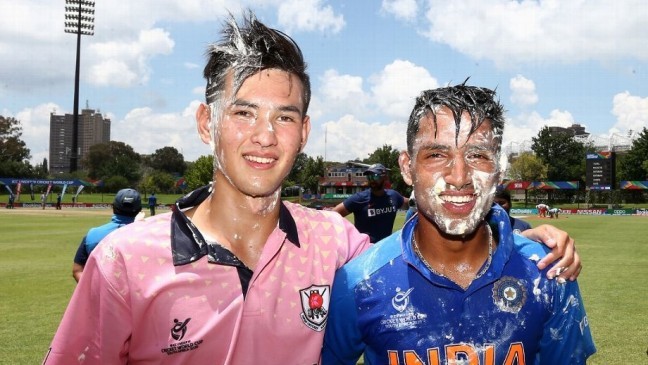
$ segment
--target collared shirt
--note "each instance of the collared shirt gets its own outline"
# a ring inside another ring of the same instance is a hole
[[[231,252],[216,244],[208,244],[182,211],[203,201],[211,193],[206,187],[189,194],[178,202],[173,212],[155,216],[129,225],[109,236],[92,253],[46,357],[45,364],[308,364],[318,363],[323,339],[323,330],[327,320],[330,294],[335,270],[370,245],[368,236],[361,234],[344,218],[333,212],[315,210],[287,202],[282,202],[279,224],[269,236],[254,272],[246,268]],[[229,214],[224,207],[221,214]]]
[[[546,278],[547,269],[539,271],[535,262],[543,252],[540,246],[512,233],[508,217],[503,209],[496,205],[490,211],[489,222],[499,239],[489,267],[481,277],[475,279],[465,290],[450,280],[431,271],[412,248],[411,239],[418,220],[418,215],[408,221],[403,229],[377,244],[338,271],[331,300],[331,309],[322,358],[322,364],[354,364],[364,351],[365,364],[446,364],[455,363],[478,364],[582,364],[595,350],[577,282],[560,283]]]

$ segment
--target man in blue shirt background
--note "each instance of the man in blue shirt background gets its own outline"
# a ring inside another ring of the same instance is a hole
[[[596,351],[577,282],[551,279],[557,267],[538,268],[536,263],[544,254],[542,248],[513,233],[508,216],[503,209],[493,202],[495,190],[504,172],[500,163],[504,113],[492,90],[464,85],[424,91],[418,99],[409,119],[407,134],[407,151],[402,152],[399,161],[404,181],[415,188],[417,214],[405,224],[404,228],[378,243],[337,271],[333,286],[322,356],[323,364],[355,364],[361,354],[365,355],[365,364],[526,364],[559,365],[585,364],[587,358]]]
[[[148,204],[150,212],[150,215],[153,216],[156,214],[156,211],[155,211],[157,203],[157,199],[154,192],[148,197]]]
[[[83,238],[79,246],[75,255],[72,273],[75,280],[78,282],[82,275],[86,263],[90,254],[101,240],[116,229],[133,222],[142,209],[140,193],[133,189],[127,188],[119,191],[116,195],[113,204],[113,214],[110,222],[98,227],[91,228]]]
[[[370,166],[364,173],[368,181],[369,189],[356,193],[337,205],[334,210],[343,216],[353,213],[355,227],[361,232],[370,236],[371,242],[375,243],[391,234],[393,230],[393,226],[398,210],[408,208],[408,199],[403,197],[400,193],[391,189],[385,189],[385,185],[387,178],[387,170],[383,165],[378,163]]]

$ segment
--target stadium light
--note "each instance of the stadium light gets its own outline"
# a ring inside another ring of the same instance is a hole
[[[72,150],[70,161],[70,172],[75,172],[78,167],[78,161],[80,154],[78,143],[79,126],[78,115],[79,91],[80,53],[81,35],[86,35],[90,36],[94,35],[94,12],[95,0],[66,0],[65,11],[65,33],[77,34],[76,59],[75,80],[74,103],[73,113]]]

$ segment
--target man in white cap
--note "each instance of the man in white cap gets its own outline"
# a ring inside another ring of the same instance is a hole
[[[404,197],[395,190],[385,188],[385,184],[387,180],[387,169],[381,164],[377,163],[370,166],[364,173],[368,180],[369,189],[356,193],[337,205],[334,210],[343,216],[353,213],[355,227],[361,232],[369,235],[372,243],[377,242],[391,234],[398,209],[407,209],[409,199]]]

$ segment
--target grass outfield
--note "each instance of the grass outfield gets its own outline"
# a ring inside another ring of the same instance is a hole
[[[75,285],[71,275],[72,259],[82,236],[89,228],[107,221],[111,211],[78,210],[2,209],[0,213],[1,230],[0,239],[0,311],[5,323],[0,328],[0,364],[38,364],[42,360]],[[531,217],[527,220],[534,226],[544,223],[551,223],[569,232],[575,239],[585,267],[579,280],[598,351],[588,363],[593,364],[638,364],[647,362],[648,314],[646,283],[648,274],[648,217],[584,216],[565,216],[557,220],[541,219]],[[402,213],[395,224],[399,228],[403,219]]]

